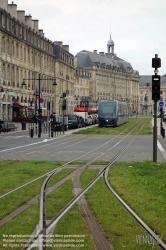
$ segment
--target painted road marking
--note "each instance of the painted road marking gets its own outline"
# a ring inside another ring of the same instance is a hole
[[[161,152],[165,159],[166,161],[166,152],[158,140],[157,141],[157,145],[160,151]]]

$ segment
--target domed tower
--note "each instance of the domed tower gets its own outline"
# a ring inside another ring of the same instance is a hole
[[[114,42],[111,38],[111,34],[110,37],[110,38],[107,43],[107,53],[115,54],[114,53]],[[111,47],[111,51],[110,53],[110,49]]]

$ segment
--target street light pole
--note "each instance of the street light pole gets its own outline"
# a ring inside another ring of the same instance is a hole
[[[40,82],[41,78],[40,77],[40,72],[39,74],[39,80],[38,78],[39,82],[39,93],[38,108],[38,138],[42,137],[41,136],[41,120],[42,116],[40,106]]]
[[[39,86],[38,101],[38,138],[42,137],[41,136],[41,131],[42,129],[41,130],[42,121],[41,123],[42,116],[40,102],[40,96],[41,92],[40,94],[41,88],[41,84],[40,86],[41,80],[45,80],[46,79],[41,79],[41,75],[39,72],[39,77],[36,79],[23,79],[22,87],[24,85],[26,85],[25,80],[38,80],[39,82]],[[54,84],[54,86],[58,84],[56,83],[55,79],[48,79],[50,80],[54,80],[53,86]],[[37,104],[37,99],[36,102]]]

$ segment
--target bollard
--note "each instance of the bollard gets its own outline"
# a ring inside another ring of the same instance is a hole
[[[55,125],[55,136],[58,136],[58,131],[57,122]]]
[[[30,131],[31,138],[33,138],[34,134],[34,129],[32,127]]]
[[[162,137],[165,138],[165,130],[162,126]]]
[[[52,125],[51,127],[51,137],[53,137],[53,133],[54,131]]]
[[[30,124],[29,127],[29,138],[31,135]]]
[[[47,129],[48,123],[46,123],[46,131],[45,131],[47,135]]]
[[[35,126],[36,130],[36,137],[37,135],[37,125]]]
[[[48,128],[49,138],[50,136],[50,121],[48,124]]]

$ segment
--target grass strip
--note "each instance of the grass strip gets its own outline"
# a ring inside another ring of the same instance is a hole
[[[20,206],[27,202],[35,196],[39,194],[40,194],[42,184],[46,178],[47,177],[43,177],[43,178],[23,188],[18,190],[11,194],[1,199],[0,206],[0,217],[1,219],[8,214],[9,214]],[[53,185],[64,178],[65,177],[73,171],[73,169],[71,168],[66,168],[54,175],[52,177],[48,183],[48,187]]]
[[[148,161],[143,162],[115,163],[111,168],[109,174],[109,181],[113,188],[114,187],[117,192],[133,209],[151,228],[155,230],[158,234],[163,236],[163,240],[166,241],[166,207],[165,203],[166,197],[166,163],[156,163]]]
[[[85,223],[84,219],[81,214],[77,204],[75,204],[75,205],[71,207],[69,211],[65,214],[57,224],[54,234],[54,246],[52,247],[48,247],[48,250],[54,250],[52,249],[60,250],[73,249],[78,250],[82,249],[83,250],[95,250],[96,248],[87,228],[87,226]]]
[[[55,215],[56,214],[73,198],[72,187],[72,181],[70,180],[68,180],[60,187],[59,188],[54,190],[54,191],[47,195],[46,200],[46,207],[47,219],[52,219]]]
[[[113,194],[109,192],[102,179],[102,178],[98,180],[86,194],[86,197],[96,217],[104,231],[108,239],[114,247],[114,249],[119,250],[125,249],[130,250],[134,249],[139,250],[151,249],[152,245],[148,242],[143,239],[150,240],[150,236],[147,233],[134,219],[125,209],[118,201],[113,195]],[[154,243],[153,250],[161,249]]]
[[[130,126],[139,121],[140,123],[140,125],[131,133],[134,134],[142,127],[142,125],[146,122],[145,126],[143,128],[139,134],[141,135],[148,134],[152,134],[151,119],[153,118],[130,118],[128,122],[118,127],[103,127],[97,126],[90,128],[88,128],[84,130],[80,130],[76,132],[73,132],[73,134],[118,134],[122,132],[126,129],[127,130],[123,133],[126,134],[131,131],[131,128],[129,128]]]
[[[1,178],[0,187],[0,195],[6,193],[11,190],[28,182],[58,167],[64,164],[64,162],[46,161],[0,161],[0,174]]]
[[[1,228],[0,229],[0,249],[3,250],[19,250],[23,248],[22,244],[25,244],[26,240],[29,238],[23,235],[32,235],[32,233],[36,226],[39,220],[39,204],[37,204],[35,205],[25,211],[19,216],[12,220],[8,222]]]
[[[81,176],[81,182],[82,188],[84,188],[96,177],[99,172],[99,170],[97,169],[96,169],[89,168],[85,169]]]
[[[9,242],[5,242],[9,245],[3,247],[4,241],[2,240],[7,239],[12,239],[14,234],[18,240],[24,239],[24,244],[25,242],[25,237],[21,236],[26,234],[31,235],[36,226],[39,220],[39,204],[35,204],[37,205],[34,205],[30,208],[14,219],[6,223],[0,230],[0,244],[1,250],[5,249],[12,249],[12,245],[10,247]],[[72,181],[70,180],[71,181],[66,181],[64,184],[54,191],[47,195],[46,202],[46,215],[47,219],[51,219],[58,212],[64,207],[64,205],[68,203],[73,196],[72,191]],[[21,245],[19,243],[19,246],[13,246],[15,250],[19,249],[20,250],[21,249]],[[17,243],[15,240],[12,244],[16,244]],[[8,236],[11,235],[11,237]]]

